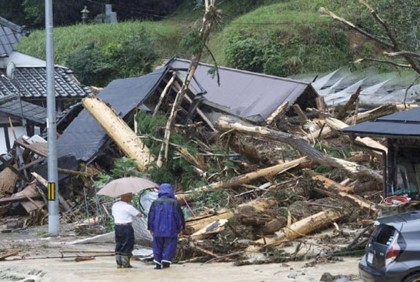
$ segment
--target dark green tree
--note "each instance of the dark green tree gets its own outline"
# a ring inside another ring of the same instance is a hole
[[[0,0],[0,16],[16,24],[21,25],[26,25],[25,13],[22,9],[21,7],[23,0],[12,0],[14,1],[6,0]]]
[[[65,64],[72,69],[81,82],[86,85],[106,86],[112,79],[130,77],[143,75],[152,71],[154,62],[158,59],[154,41],[152,35],[143,29],[136,34],[129,37],[124,41],[104,46],[99,46],[92,43],[80,50],[78,50],[68,56]]]
[[[116,75],[116,69],[114,65],[106,60],[101,49],[97,47],[92,43],[87,46],[68,56],[66,63],[66,65],[72,69],[82,84],[87,85],[106,86]]]

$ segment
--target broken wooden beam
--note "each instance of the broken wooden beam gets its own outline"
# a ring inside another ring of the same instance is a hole
[[[59,202],[64,208],[66,212],[68,212],[72,213],[72,211],[70,207],[62,196],[58,193],[58,196]],[[48,181],[45,179],[40,175],[34,172],[32,174],[39,183],[43,185],[43,186],[47,188],[48,186]]]

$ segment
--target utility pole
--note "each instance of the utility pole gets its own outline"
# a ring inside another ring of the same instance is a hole
[[[52,0],[45,0],[45,19],[46,41],[46,64],[47,86],[47,124],[48,146],[48,224],[48,231],[51,236],[57,236],[60,230],[60,226],[58,192],[58,178],[57,161],[56,138],[56,108],[54,68],[53,17],[53,13]]]

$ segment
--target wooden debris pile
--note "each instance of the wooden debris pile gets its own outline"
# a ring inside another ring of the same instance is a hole
[[[368,233],[366,228],[378,214],[377,204],[381,201],[381,159],[375,151],[356,146],[345,136],[340,135],[337,130],[353,122],[383,115],[398,109],[394,106],[387,105],[362,113],[351,112],[351,118],[339,111],[335,116],[342,116],[342,120],[335,119],[334,115],[309,108],[307,113],[298,110],[298,115],[286,115],[275,123],[268,126],[255,125],[230,115],[221,115],[214,123],[213,142],[202,138],[210,134],[197,134],[207,127],[200,121],[191,121],[196,131],[184,126],[169,127],[181,134],[186,134],[201,146],[199,152],[208,153],[209,146],[218,146],[230,152],[235,152],[235,157],[228,153],[221,155],[237,164],[235,169],[220,166],[217,173],[210,172],[209,159],[214,155],[192,154],[185,148],[177,147],[177,158],[183,158],[196,169],[197,177],[202,177],[209,183],[201,187],[183,187],[176,183],[178,198],[188,213],[187,227],[180,244],[179,260],[206,261],[242,261],[252,253],[263,252],[267,261],[280,261],[299,257],[299,252],[289,253],[280,250],[286,246],[306,244],[307,237],[330,228],[335,230],[333,238],[341,248],[349,247],[362,249]],[[30,169],[46,157],[38,147],[30,146],[23,141],[16,142],[15,156],[0,173],[6,181],[1,181],[0,213],[5,224],[10,216],[22,215],[22,220],[16,227],[45,224],[48,213],[45,195],[46,179]],[[62,222],[75,222],[96,215],[98,209],[107,212],[106,202],[96,202],[94,180],[98,173],[107,171],[107,165],[96,162],[90,165],[80,165],[79,170],[58,169],[68,176],[61,184],[60,202]],[[114,157],[126,156],[135,160],[137,170],[144,171],[157,160],[165,164],[165,158],[153,156],[145,145],[137,139],[136,143],[123,141],[134,133],[127,124],[110,110],[104,118],[96,120],[105,128],[113,123],[125,124],[120,135],[115,133],[110,126],[109,134],[119,149]],[[104,114],[106,105],[96,98],[86,98],[82,104],[96,117]],[[354,140],[357,143],[383,149],[383,144],[367,138]],[[206,207],[197,202],[197,198],[212,198],[219,204]],[[324,245],[326,237],[320,237],[312,245]],[[236,176],[224,178],[224,170],[234,172]],[[332,242],[328,251],[332,253],[339,250]],[[19,164],[23,156],[27,163]],[[362,235],[358,235],[356,230],[362,231]],[[313,118],[308,119],[309,112]],[[162,107],[166,112],[170,109]]]

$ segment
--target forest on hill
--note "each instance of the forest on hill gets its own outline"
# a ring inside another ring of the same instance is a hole
[[[222,1],[218,6],[222,15],[222,23],[212,30],[202,61],[235,68],[280,76],[288,76],[306,73],[325,73],[347,65],[353,70],[362,69],[374,64],[381,70],[388,70],[394,67],[386,64],[379,65],[374,61],[367,61],[363,65],[353,63],[361,57],[381,57],[382,48],[377,42],[367,39],[351,29],[318,12],[321,7],[325,7],[364,28],[370,33],[378,32],[380,37],[386,36],[382,28],[372,17],[368,9],[354,1],[331,0],[305,1],[264,0]],[[135,16],[117,7],[133,7],[121,1],[112,8],[117,12],[118,24],[105,24],[95,22],[95,16],[101,13],[105,4],[100,1],[71,1],[71,9],[68,1],[54,1],[55,16],[61,19],[72,18],[67,23],[55,19],[55,62],[72,68],[82,83],[89,85],[104,86],[113,79],[141,75],[148,72],[167,58],[174,56],[190,58],[203,13],[202,1],[185,0],[181,1],[126,1],[139,4],[135,7],[147,8],[150,14],[139,14]],[[45,35],[42,24],[42,1],[0,1],[1,15],[19,24],[26,24],[32,32],[18,47],[19,51],[41,58],[45,58]],[[417,51],[418,43],[415,39],[418,34],[418,23],[415,19],[420,13],[419,4],[415,1],[395,1],[394,9],[387,9],[389,1],[375,1],[375,10],[386,20],[399,19],[391,21],[393,31],[408,50]],[[81,24],[81,11],[85,4],[90,12],[87,24]],[[161,17],[149,17],[152,13]],[[141,8],[130,8],[132,12]],[[65,12],[70,16],[60,15]]]

